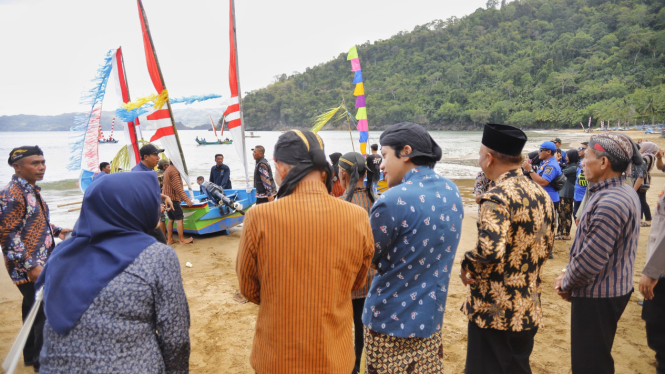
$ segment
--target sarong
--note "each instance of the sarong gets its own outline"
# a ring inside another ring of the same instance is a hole
[[[410,338],[392,337],[371,330],[364,326],[366,374],[424,374],[443,373],[443,355],[442,332],[438,331],[429,338]]]

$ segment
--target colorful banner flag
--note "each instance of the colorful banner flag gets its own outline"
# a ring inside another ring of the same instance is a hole
[[[365,92],[362,72],[356,45],[349,50],[347,56],[347,60],[351,62],[351,71],[355,72],[354,77],[353,84],[356,84],[353,95],[357,97],[355,105],[357,112],[355,118],[358,120],[357,129],[360,133],[360,149],[362,154],[366,155],[368,136],[368,127]]]
[[[175,133],[174,124],[169,109],[165,108],[156,111],[147,117],[147,121],[157,126],[157,131],[150,140],[152,142],[159,140],[165,151],[167,157],[180,173],[182,178],[191,190],[191,184],[185,165]],[[137,0],[142,32],[147,65],[148,70],[153,84],[157,92],[160,96],[164,96],[168,99],[168,95],[165,85],[162,80],[151,40],[150,32],[147,26],[147,18],[141,0]]]
[[[118,101],[118,107],[121,107],[121,104],[130,102],[130,98],[124,65],[122,52],[121,48],[118,48],[113,57],[112,65],[113,77],[116,88],[116,94]],[[127,122],[118,117],[119,120],[124,122],[124,137],[129,157],[129,163],[130,167],[135,166],[140,160],[138,140],[137,138],[139,133],[139,121],[137,117],[134,121]]]

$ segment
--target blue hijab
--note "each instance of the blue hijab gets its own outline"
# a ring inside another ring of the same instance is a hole
[[[94,183],[86,190],[77,227],[70,238],[63,242],[55,248],[36,284],[37,289],[44,284],[44,311],[52,329],[61,335],[68,334],[102,289],[132,263],[147,247],[157,241],[146,233],[157,226],[159,218],[160,200],[158,180],[155,173],[115,173],[104,177],[104,183]]]

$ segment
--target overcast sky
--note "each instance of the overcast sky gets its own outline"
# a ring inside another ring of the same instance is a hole
[[[146,67],[136,0],[0,0],[0,115],[29,114],[46,115],[77,111],[80,94],[89,84],[105,55],[110,49],[122,46],[132,99],[154,93]],[[461,17],[485,6],[486,0],[453,1],[449,0],[343,0],[333,1],[311,0],[237,0],[236,7],[241,91],[246,92],[270,85],[275,75],[288,74],[328,61],[356,44],[388,38],[402,30],[411,30],[417,25],[452,16]],[[228,0],[143,0],[159,61],[171,97],[216,93],[228,98]],[[221,100],[198,103],[195,107],[219,107]],[[114,110],[115,103],[109,99],[104,105],[104,110]],[[114,88],[109,84],[109,97],[114,99]]]

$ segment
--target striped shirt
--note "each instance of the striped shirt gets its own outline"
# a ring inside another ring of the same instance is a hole
[[[367,192],[364,188],[356,188],[353,195],[351,203],[352,203],[361,207],[367,211],[368,215],[373,204],[371,201]],[[365,298],[371,286],[372,281],[376,271],[372,269],[370,269],[367,276],[367,280],[363,287],[357,291],[352,293],[352,299],[356,299]],[[346,201],[346,193],[339,198]]]
[[[184,201],[191,205],[191,201],[183,189],[183,185],[180,173],[179,172],[174,165],[170,165],[164,173],[163,186],[163,194],[169,197],[173,201]]]
[[[245,215],[242,237],[239,246],[236,268],[241,294],[259,306],[258,316],[250,362],[256,373],[285,374],[351,374],[355,359],[352,331],[353,313],[350,294],[364,286],[373,252],[373,237],[366,210],[329,195],[324,184],[317,181],[301,181],[292,193],[271,203],[254,206]]]
[[[582,215],[570,253],[570,259],[562,285],[562,290],[571,292],[572,297],[606,298],[624,296],[633,290],[634,263],[639,236],[640,224],[640,205],[638,196],[632,187],[625,183],[625,177],[621,176],[603,181],[589,187],[590,197]]]

